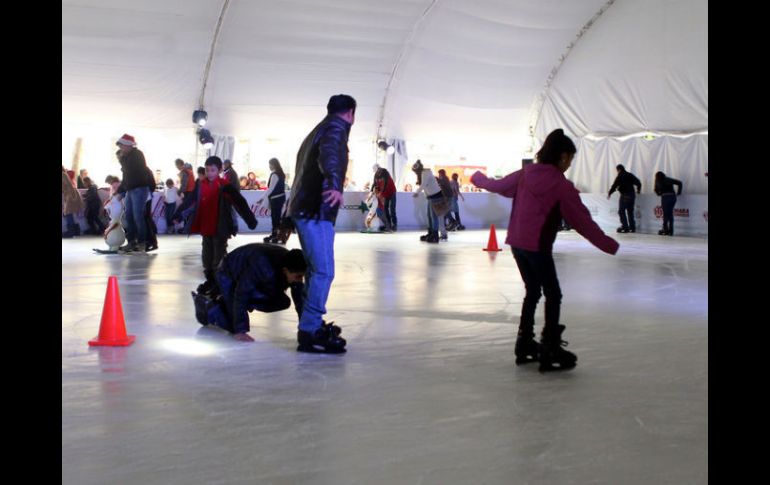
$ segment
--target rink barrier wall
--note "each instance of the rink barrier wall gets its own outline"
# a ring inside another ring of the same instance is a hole
[[[511,200],[496,194],[471,192],[462,194],[466,200],[459,199],[460,216],[463,224],[468,229],[488,229],[492,223],[499,229],[507,229],[511,206]],[[676,235],[708,237],[708,195],[682,195],[677,198],[674,217],[674,230]],[[426,199],[424,193],[415,198],[412,193],[398,192],[396,205],[399,230],[421,230],[427,227]],[[615,193],[608,201],[606,194],[580,194],[581,199],[588,209],[592,217],[604,231],[612,235],[619,226],[618,207],[619,194]],[[636,197],[636,221],[638,233],[656,234],[662,226],[662,212],[660,196],[641,194]],[[365,214],[359,207],[367,196],[368,192],[346,192],[335,226],[337,231],[358,231],[364,229]],[[239,233],[269,233],[271,228],[269,205],[256,203],[263,195],[263,191],[241,191],[258,221],[258,227],[252,232],[239,217]],[[160,234],[166,233],[165,208],[162,192],[154,192],[152,204],[153,218]],[[82,210],[76,217],[82,229],[88,228]],[[106,201],[108,191],[100,189],[100,197]],[[62,231],[66,230],[66,221],[62,216]],[[378,227],[376,218],[372,227]]]

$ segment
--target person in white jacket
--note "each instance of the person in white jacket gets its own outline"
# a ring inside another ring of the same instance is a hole
[[[425,192],[428,200],[427,210],[429,230],[427,235],[421,236],[420,240],[432,243],[439,243],[439,231],[442,239],[447,239],[447,233],[444,220],[444,217],[449,210],[449,206],[435,177],[430,168],[424,168],[421,161],[418,159],[412,167],[413,172],[417,175],[417,180],[418,188],[414,193],[413,197],[417,197],[421,192]]]

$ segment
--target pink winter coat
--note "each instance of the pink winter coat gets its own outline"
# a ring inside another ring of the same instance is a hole
[[[536,163],[512,173],[500,180],[489,179],[482,173],[478,171],[471,177],[471,182],[478,187],[513,199],[511,214],[505,243],[515,248],[532,251],[551,252],[562,217],[579,233],[601,250],[610,254],[615,254],[619,246],[618,242],[606,235],[592,219],[588,210],[583,204],[575,187],[556,166]]]

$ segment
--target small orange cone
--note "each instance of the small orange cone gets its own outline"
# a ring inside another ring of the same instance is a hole
[[[114,275],[109,278],[99,333],[98,337],[89,341],[89,346],[127,346],[134,342],[136,336],[132,335],[127,335],[118,286],[117,279]]]
[[[490,228],[490,233],[487,248],[483,249],[485,251],[493,251],[498,252],[503,250],[498,247],[496,236],[495,227],[493,223]]]

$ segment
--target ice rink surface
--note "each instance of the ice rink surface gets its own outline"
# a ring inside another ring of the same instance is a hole
[[[191,293],[202,280],[199,237],[160,236],[160,249],[147,255],[95,255],[90,249],[104,247],[102,238],[62,240],[62,484],[533,484],[707,484],[708,434],[708,243],[707,239],[611,233],[622,244],[616,257],[601,252],[573,231],[560,233],[553,251],[564,297],[561,315],[569,350],[578,354],[578,367],[570,372],[540,374],[536,364],[516,367],[513,351],[524,287],[502,230],[496,231],[503,253],[485,253],[488,231],[450,233],[450,242],[434,245],[418,242],[419,231],[390,234],[340,233],[335,241],[336,275],[327,306],[327,319],[341,326],[349,347],[345,356],[296,353],[296,313],[250,314],[252,343],[239,343],[220,330],[202,327],[195,321]],[[128,333],[137,336],[132,346],[89,348],[87,342],[97,335],[109,275],[117,275]],[[231,238],[229,249],[261,240],[263,233]],[[537,333],[542,328],[543,300],[536,314]],[[299,247],[293,235],[287,247]]]

